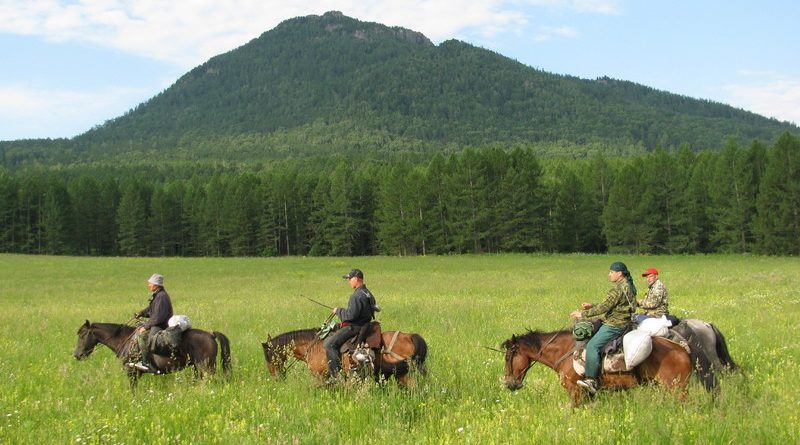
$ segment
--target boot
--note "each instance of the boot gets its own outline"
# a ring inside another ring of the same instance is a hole
[[[588,392],[593,395],[597,392],[599,386],[597,380],[593,378],[585,378],[581,380],[578,380],[576,383],[580,386],[587,389]]]

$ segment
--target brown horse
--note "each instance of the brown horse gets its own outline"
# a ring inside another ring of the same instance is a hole
[[[574,343],[571,331],[565,330],[547,333],[530,331],[520,336],[515,335],[501,345],[505,350],[505,372],[504,381],[507,388],[513,391],[521,388],[528,370],[536,361],[558,372],[561,384],[570,395],[572,406],[579,406],[584,398],[584,392],[576,382],[582,377],[573,369],[572,354]],[[601,389],[628,389],[645,382],[656,381],[672,391],[681,399],[685,397],[688,381],[692,373],[695,357],[691,357],[680,345],[659,337],[654,337],[652,352],[646,360],[630,371],[610,373],[606,372],[601,375]],[[704,382],[708,391],[712,382]],[[704,361],[703,366],[707,368],[708,362]],[[704,360],[698,356],[697,361]]]
[[[190,365],[194,367],[196,377],[201,377],[206,374],[214,374],[216,369],[216,358],[218,350],[216,341],[220,342],[221,362],[224,374],[229,377],[231,370],[231,360],[229,340],[225,335],[219,332],[209,332],[197,329],[189,329],[184,333],[181,348],[175,356],[169,356],[153,355],[153,361],[160,373],[168,373],[182,369]],[[78,340],[74,350],[74,355],[77,360],[87,359],[99,343],[111,348],[120,359],[125,359],[127,349],[133,335],[135,327],[123,324],[105,323],[90,323],[87,319],[77,332]],[[126,367],[131,386],[135,387],[136,383],[142,372]]]
[[[272,377],[283,377],[288,369],[294,362],[289,362],[292,358],[306,363],[311,373],[321,381],[327,374],[328,370],[326,354],[322,342],[318,336],[319,329],[310,328],[283,333],[262,343],[267,367]],[[377,365],[375,372],[375,379],[394,377],[401,386],[408,386],[409,382],[410,363],[423,375],[426,371],[424,364],[427,356],[427,345],[424,339],[418,334],[393,331],[382,331],[382,348],[376,358]],[[348,372],[346,360],[343,364],[343,369]]]

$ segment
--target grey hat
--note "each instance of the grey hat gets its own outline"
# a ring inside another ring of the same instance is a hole
[[[162,275],[158,274],[153,274],[148,280],[147,282],[151,284],[163,287],[163,282],[164,278]]]

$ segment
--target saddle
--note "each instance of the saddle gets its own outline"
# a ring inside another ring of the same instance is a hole
[[[622,347],[622,342],[623,336],[621,335],[608,343],[601,352],[602,361],[601,372],[621,372],[628,371],[625,361],[624,354]],[[585,359],[586,353],[585,348],[588,340],[575,343],[573,350],[573,367],[578,374],[584,375],[585,369]]]
[[[630,333],[632,329],[628,328],[625,332],[608,343],[601,351],[602,363],[601,369],[603,373],[608,372],[616,373],[629,371],[633,368],[629,368],[625,360],[625,354],[623,348],[623,341],[625,334]],[[585,357],[586,353],[585,348],[588,340],[576,342],[573,348],[573,368],[579,375],[584,375],[585,369]],[[687,342],[677,333],[670,328],[667,334],[662,337],[683,347],[689,353],[689,348]]]
[[[365,346],[369,349],[380,349],[382,345],[382,334],[380,322],[376,321],[373,321],[361,327],[358,334],[343,344],[340,348],[340,353],[345,354],[354,351],[359,347]]]

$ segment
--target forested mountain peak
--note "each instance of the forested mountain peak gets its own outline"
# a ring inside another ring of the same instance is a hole
[[[722,104],[668,93],[630,82],[604,77],[592,80],[548,73],[498,54],[454,39],[435,45],[425,36],[412,30],[361,21],[333,12],[289,19],[242,46],[212,58],[179,78],[172,86],[128,112],[69,140],[0,144],[5,165],[14,166],[31,160],[64,163],[102,159],[142,159],[157,151],[161,158],[247,160],[366,152],[392,154],[406,152],[431,153],[468,147],[535,147],[537,152],[556,156],[566,146],[584,146],[647,149],[687,145],[696,150],[720,147],[728,137],[746,144],[755,139],[772,143],[783,131],[799,132],[796,126]]]

